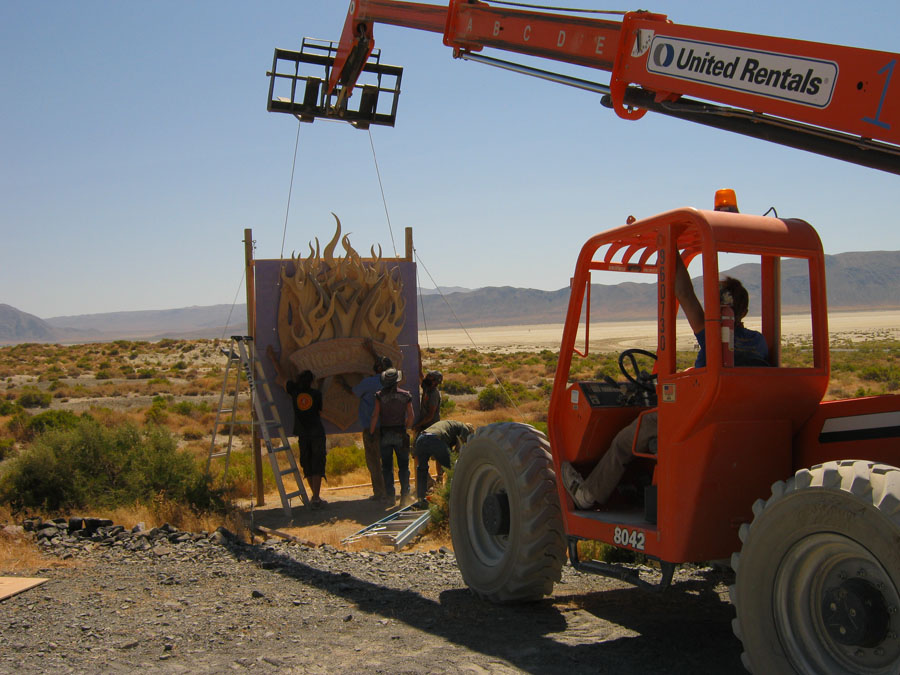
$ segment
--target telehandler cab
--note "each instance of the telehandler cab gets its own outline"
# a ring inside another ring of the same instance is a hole
[[[757,675],[802,673],[898,675],[900,666],[900,395],[823,402],[829,379],[829,346],[823,250],[814,228],[800,220],[685,207],[623,225],[590,238],[578,256],[550,405],[547,436],[525,424],[492,424],[476,431],[456,466],[451,497],[451,534],[462,577],[476,594],[496,602],[536,599],[550,592],[568,555],[577,569],[616,576],[645,587],[666,588],[678,563],[729,559],[737,578],[730,594],[737,613],[733,626],[744,647],[743,664]],[[304,40],[301,52],[275,50],[267,108],[311,122],[320,117],[345,120],[360,128],[395,123],[402,68],[381,64],[372,25],[382,23],[439,33],[456,56],[599,93],[621,119],[637,120],[649,111],[723,129],[900,175],[900,99],[893,76],[898,54],[676,24],[660,13],[626,12],[620,21],[562,13],[522,3],[451,0],[447,6],[392,0],[351,0],[340,44]],[[591,285],[608,272],[650,275],[647,311],[657,318],[656,353],[630,348],[620,354],[621,379],[576,377],[578,362],[602,328],[605,306],[591,299]],[[616,432],[653,411],[659,424],[655,452],[637,452],[621,484],[626,488],[597,510],[578,510],[558,478],[563,461],[586,473],[606,451]],[[767,363],[734,363],[732,316],[719,305],[718,276],[732,253],[754,263],[740,269],[770,355]],[[707,359],[701,368],[677,356],[697,344],[692,331],[679,321],[674,287],[677,256],[687,264],[700,257]],[[654,585],[621,566],[579,559],[577,542],[585,538],[636,551],[660,562],[661,579]],[[608,85],[532,68],[481,54],[486,47],[609,71]],[[803,317],[811,342],[799,361],[782,361],[782,325],[787,315]],[[323,77],[300,75],[301,63],[324,67]],[[355,104],[350,100],[360,77],[370,77]]]
[[[527,425],[507,423],[480,428],[456,465],[450,506],[453,546],[465,581],[478,595],[499,602],[538,598],[550,592],[568,555],[574,567],[650,587],[627,567],[578,558],[577,542],[585,538],[640,552],[660,562],[659,589],[667,586],[678,563],[730,559],[737,576],[731,595],[737,611],[735,630],[745,645],[745,664],[757,673],[892,673],[900,663],[900,476],[897,438],[900,433],[900,396],[821,402],[830,380],[824,258],[817,232],[805,221],[686,208],[633,222],[590,238],[578,257],[548,417],[548,437]],[[657,352],[626,348],[619,357],[623,380],[572,378],[591,338],[602,338],[604,306],[590,299],[591,286],[607,272],[656,275],[655,295],[646,299],[657,306]],[[557,478],[564,460],[589,472],[621,428],[652,410],[658,414],[657,452],[637,453],[623,481],[627,489],[597,510],[578,510]],[[769,363],[734,365],[732,322],[719,304],[718,283],[722,254],[741,254],[748,289],[770,352]],[[674,289],[675,259],[679,252],[686,263],[700,255],[707,337],[707,366],[679,367],[677,350],[693,343],[691,329],[678,320]],[[804,316],[813,339],[802,363],[781,364],[781,296],[789,293],[807,300],[804,314],[794,303],[789,313]],[[636,352],[656,359],[653,375],[636,366]]]

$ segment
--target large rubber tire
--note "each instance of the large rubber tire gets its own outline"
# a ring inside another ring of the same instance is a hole
[[[536,600],[552,592],[554,582],[559,580],[566,557],[566,543],[554,472],[546,436],[529,425],[516,423],[497,423],[480,428],[463,448],[454,470],[450,501],[450,528],[456,559],[464,580],[471,590],[481,597],[496,603]]]
[[[737,612],[732,627],[744,646],[743,662],[748,671],[760,675],[810,674],[814,673],[883,675],[900,673],[900,469],[866,461],[829,462],[797,473],[790,481],[773,484],[771,498],[755,503],[753,523],[741,527],[742,550],[731,558],[737,578],[730,595]]]

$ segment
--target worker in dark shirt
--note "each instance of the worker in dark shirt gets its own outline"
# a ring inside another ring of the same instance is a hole
[[[409,438],[407,431],[411,426],[414,418],[411,393],[396,386],[402,374],[396,368],[389,368],[381,374],[382,389],[375,394],[375,406],[372,416],[369,431],[373,434],[380,428],[380,441],[382,470],[387,497],[393,505],[395,495],[393,473],[393,459],[396,454],[398,467],[398,478],[400,485],[400,506],[406,506],[411,502],[409,478]]]
[[[454,420],[446,420],[438,422],[424,430],[417,438],[415,442],[415,454],[418,462],[416,479],[417,493],[416,507],[421,508],[427,507],[426,497],[428,486],[428,469],[429,461],[432,457],[443,467],[450,468],[451,460],[451,450],[458,451],[474,432],[474,426]]]
[[[320,496],[321,483],[325,475],[326,461],[326,434],[320,416],[322,408],[322,395],[319,390],[312,387],[314,376],[310,370],[303,370],[294,380],[288,380],[270,345],[267,352],[276,371],[276,383],[284,388],[290,397],[294,414],[293,432],[298,438],[299,457],[300,465],[312,493],[310,507],[317,509],[323,507],[326,503]]]

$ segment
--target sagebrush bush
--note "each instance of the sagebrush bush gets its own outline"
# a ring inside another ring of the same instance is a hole
[[[445,380],[442,385],[442,389],[445,393],[453,395],[458,395],[475,394],[475,388],[467,383],[454,380]]]
[[[446,396],[442,397],[440,405],[440,413],[441,419],[448,419],[452,414],[456,408],[456,402]]]
[[[22,391],[16,402],[23,408],[48,408],[53,396],[49,393],[41,391],[35,388],[27,388]]]
[[[30,417],[25,424],[25,430],[30,439],[36,435],[52,429],[72,429],[76,427],[82,418],[70,411],[64,410],[49,410]]]
[[[490,384],[479,392],[477,399],[478,408],[485,411],[494,409],[502,405],[508,404],[508,399],[501,388]]]
[[[138,428],[130,423],[107,428],[90,417],[83,417],[72,429],[51,429],[38,436],[2,467],[0,475],[0,503],[8,504],[15,509],[34,508],[56,511],[80,508],[107,508],[138,503],[148,504],[161,498],[177,501],[197,510],[218,510],[226,507],[222,494],[213,489],[191,455],[176,450],[176,442],[170,432],[158,427]]]
[[[351,446],[336,447],[329,450],[326,461],[326,476],[334,477],[346,474],[356,469],[366,466],[365,453],[364,448],[353,445]]]
[[[14,449],[14,442],[12,439],[8,439],[0,438],[0,461],[2,461],[11,455]]]
[[[0,400],[0,415],[5,416],[12,415],[21,410],[21,406],[17,404],[7,400]]]

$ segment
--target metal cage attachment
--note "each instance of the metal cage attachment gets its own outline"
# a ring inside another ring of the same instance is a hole
[[[326,90],[338,47],[337,43],[331,41],[303,38],[300,52],[281,49],[275,49],[272,70],[266,74],[270,78],[267,111],[292,114],[302,121],[311,123],[317,118],[327,118],[348,122],[359,129],[366,129],[372,124],[394,126],[403,67],[381,64],[380,50],[375,49],[364,66],[357,86],[361,93],[354,97],[340,97],[340,85],[329,95]],[[301,63],[320,67],[323,77],[301,72]]]

